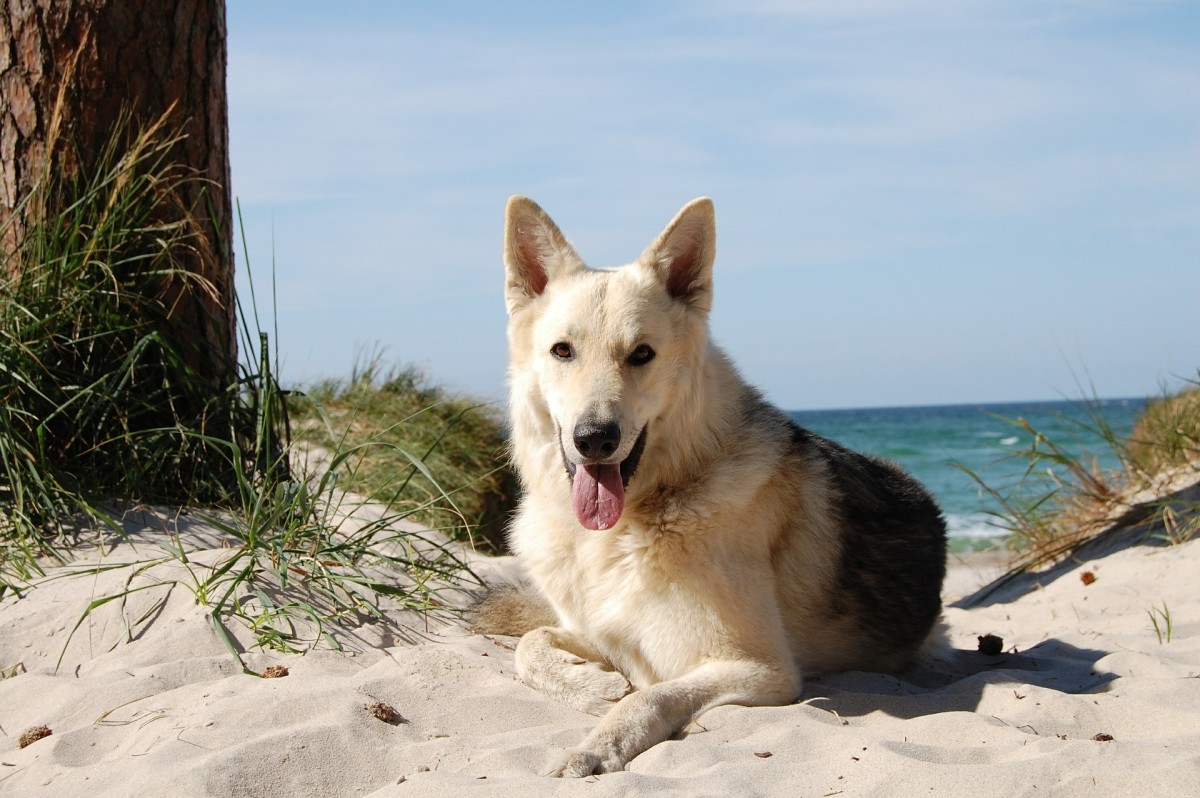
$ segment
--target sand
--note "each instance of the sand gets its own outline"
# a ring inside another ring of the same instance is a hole
[[[577,743],[595,721],[527,689],[513,675],[513,638],[474,636],[455,621],[393,611],[390,624],[345,625],[335,634],[344,651],[318,650],[302,655],[248,649],[243,660],[254,671],[282,665],[287,674],[270,679],[246,674],[215,633],[204,609],[184,587],[154,587],[99,607],[80,625],[64,652],[65,640],[90,602],[123,588],[187,577],[179,564],[161,564],[134,576],[134,566],[65,579],[62,567],[37,587],[0,602],[0,668],[17,674],[0,682],[0,794],[7,796],[512,796],[570,795],[1041,796],[1200,796],[1200,542],[1169,546],[1143,532],[1086,551],[1055,569],[973,591],[1004,571],[998,558],[952,558],[947,590],[946,618],[957,653],[902,676],[852,673],[814,678],[796,705],[766,708],[720,707],[702,716],[689,732],[636,758],[626,771],[572,782],[538,776],[550,752]],[[195,563],[219,562],[225,552],[220,531],[191,519],[179,532]],[[131,563],[155,554],[154,525],[88,562]],[[977,651],[980,635],[1002,637],[1002,653],[991,657]],[[511,572],[512,561],[475,561],[491,579]],[[45,725],[53,733],[20,749],[17,741],[26,730]],[[229,627],[246,646],[252,638],[233,621]]]

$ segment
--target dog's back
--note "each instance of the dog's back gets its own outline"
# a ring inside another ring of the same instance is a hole
[[[821,635],[824,645],[810,638],[800,654],[808,670],[897,670],[911,663],[940,615],[946,551],[945,526],[939,508],[923,487],[895,464],[852,451],[791,423],[792,456],[808,462],[824,479],[830,520],[837,524],[837,556],[825,606],[829,622]],[[795,567],[805,567],[806,552],[799,545],[789,550]]]

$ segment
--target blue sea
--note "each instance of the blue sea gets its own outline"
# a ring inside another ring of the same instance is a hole
[[[1145,399],[1094,399],[1087,402],[1050,402],[806,411],[791,412],[798,424],[852,449],[892,460],[903,466],[933,492],[946,517],[953,551],[973,550],[1002,544],[1006,535],[995,515],[1000,505],[967,471],[974,473],[987,485],[1006,494],[1019,484],[1030,463],[1020,452],[1029,450],[1033,435],[1013,422],[1021,418],[1068,453],[1105,468],[1118,468],[1117,457],[1096,431],[1095,415],[1099,415],[1120,441],[1126,439],[1145,404]]]

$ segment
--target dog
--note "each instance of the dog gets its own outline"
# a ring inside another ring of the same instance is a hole
[[[899,671],[912,663],[939,625],[947,536],[940,509],[923,487],[894,464],[855,453],[800,427],[743,381],[725,354],[709,338],[716,222],[711,199],[689,202],[634,263],[615,269],[589,269],[545,211],[527,197],[513,196],[507,203],[504,244],[512,455],[524,489],[508,537],[536,592],[497,593],[482,603],[480,629],[540,625],[525,632],[516,647],[516,673],[528,685],[601,720],[578,747],[554,755],[548,775],[578,777],[621,770],[638,754],[680,732],[698,715],[717,705],[782,705],[797,701],[806,674],[851,670]]]

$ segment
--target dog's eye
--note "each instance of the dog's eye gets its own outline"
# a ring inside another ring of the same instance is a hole
[[[573,358],[573,350],[570,344],[565,342],[558,342],[551,347],[551,353],[555,358],[562,361],[566,361]]]
[[[648,364],[656,355],[655,351],[647,344],[639,344],[628,357],[628,363],[633,366],[642,366]]]

